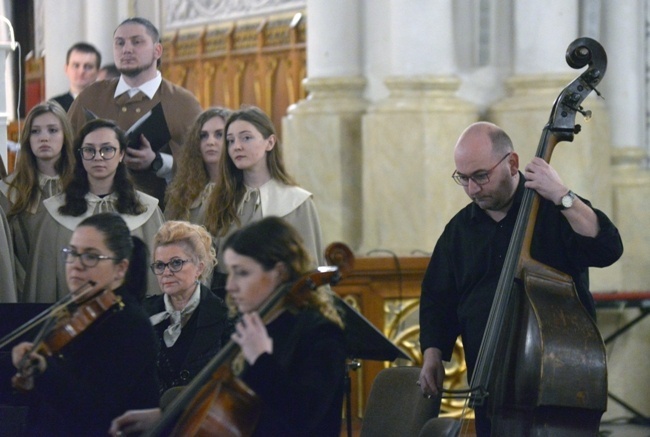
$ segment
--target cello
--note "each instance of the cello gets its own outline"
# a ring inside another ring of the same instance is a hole
[[[606,351],[596,324],[579,300],[572,277],[532,258],[531,245],[541,198],[534,190],[526,189],[522,201],[495,294],[470,387],[469,405],[473,407],[486,405],[493,436],[596,436],[607,401],[607,382]],[[603,78],[607,62],[606,52],[598,42],[589,38],[579,38],[569,45],[565,56],[568,65],[576,69],[589,67],[562,91],[555,101],[549,120],[543,130],[535,156],[549,162],[556,144],[563,141],[571,141],[581,128],[575,124],[576,113],[580,111],[587,119],[592,115],[580,105],[595,88]],[[459,432],[466,434],[466,421]],[[498,359],[500,368],[496,372],[495,363]]]
[[[164,410],[161,417],[153,427],[143,435],[148,436],[196,436],[245,437],[253,434],[261,409],[261,400],[245,383],[235,376],[236,357],[240,350],[239,346],[231,340],[174,399]],[[258,311],[265,324],[274,316],[284,303],[285,296],[289,293],[308,293],[320,286],[338,282],[344,274],[352,268],[354,258],[350,249],[342,243],[332,243],[327,247],[325,255],[328,262],[335,266],[323,266],[307,274],[293,282],[282,285],[265,301]]]

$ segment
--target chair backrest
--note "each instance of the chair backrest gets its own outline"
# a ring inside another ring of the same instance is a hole
[[[368,399],[360,432],[360,437],[389,437],[418,436],[421,429],[428,420],[438,416],[440,409],[440,399],[428,399],[423,396],[420,387],[416,384],[421,370],[419,367],[401,366],[403,367],[392,367],[382,370],[374,380]]]
[[[457,419],[447,418],[433,418],[426,422],[420,431],[418,437],[447,437],[458,436],[461,429],[461,421]]]

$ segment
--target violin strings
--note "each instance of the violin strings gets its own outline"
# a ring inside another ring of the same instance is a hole
[[[73,294],[79,293],[83,295],[89,291],[83,289],[89,286],[92,288],[95,284],[92,280],[83,284],[72,293],[69,294],[60,299],[50,307],[46,309],[18,328],[1,339],[0,340],[0,348],[4,347],[38,325],[55,316],[60,310],[67,308],[68,301],[72,300]]]

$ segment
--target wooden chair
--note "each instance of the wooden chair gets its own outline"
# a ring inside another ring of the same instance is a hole
[[[424,425],[429,419],[437,417],[440,410],[440,399],[428,399],[423,396],[421,390],[416,384],[421,369],[417,367],[403,366],[386,368],[379,373],[374,381],[368,398],[360,433],[360,437],[392,437],[417,436]]]

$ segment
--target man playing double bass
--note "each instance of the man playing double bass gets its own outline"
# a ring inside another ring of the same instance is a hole
[[[523,173],[519,171],[519,158],[508,135],[496,125],[483,121],[469,126],[458,139],[454,152],[456,169],[452,176],[473,201],[457,213],[446,226],[435,247],[422,283],[420,307],[421,347],[423,354],[423,364],[418,383],[426,397],[441,395],[444,376],[443,360],[449,361],[457,336],[462,335],[469,378],[474,371],[481,342],[524,192],[524,187],[535,190],[541,197],[536,229],[531,246],[531,258],[572,276],[581,304],[595,320],[595,305],[589,289],[588,267],[607,267],[620,258],[624,249],[618,230],[604,213],[591,207],[588,201],[577,196],[564,185],[557,172],[544,159],[536,157],[526,166]],[[490,422],[484,405],[475,409],[477,436],[490,436]]]

